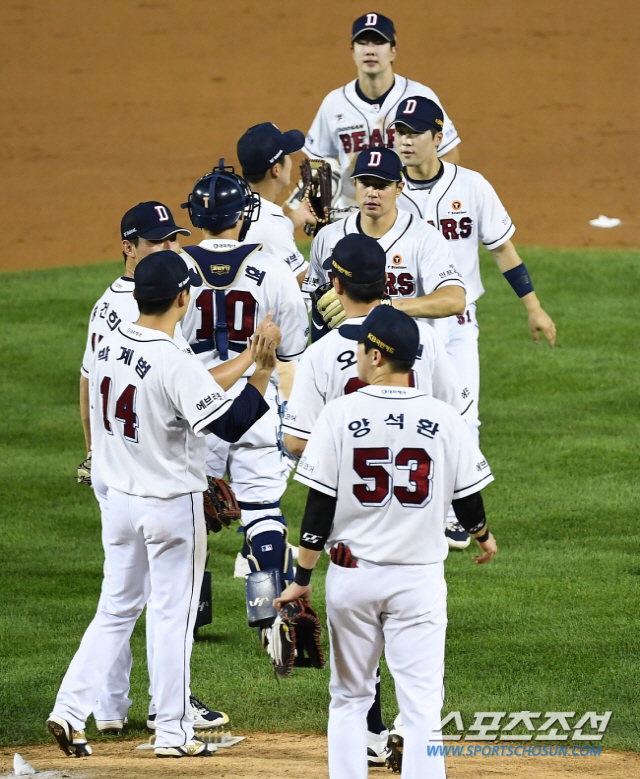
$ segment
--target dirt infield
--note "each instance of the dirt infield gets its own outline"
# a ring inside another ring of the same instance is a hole
[[[94,753],[90,758],[79,760],[66,758],[56,745],[19,748],[20,754],[48,779],[67,777],[71,779],[160,779],[165,776],[182,779],[192,779],[213,774],[224,779],[272,779],[279,776],[294,779],[326,779],[326,738],[317,736],[251,734],[245,741],[228,749],[221,749],[209,759],[177,760],[158,760],[152,752],[135,752],[133,742],[104,743],[96,745]],[[586,777],[596,779],[626,779],[640,774],[640,754],[605,752],[600,757],[534,757],[522,758],[478,757],[446,759],[448,779],[497,779],[502,776],[511,779],[579,779]],[[12,775],[13,749],[0,749],[0,778]],[[369,770],[370,779],[394,776],[382,767]]]
[[[186,5],[175,0],[111,0],[107,3],[83,3],[76,0],[10,1],[0,6],[0,31],[4,110],[0,119],[0,159],[3,171],[2,206],[4,239],[0,270],[81,264],[118,257],[118,223],[123,212],[139,200],[160,199],[177,211],[194,181],[223,156],[235,162],[235,141],[249,125],[266,120],[307,130],[324,94],[354,77],[348,46],[350,23],[367,8],[358,0],[327,0],[321,7],[275,0],[263,4],[249,0],[194,0]],[[517,242],[550,246],[640,246],[640,203],[638,199],[640,115],[638,96],[640,6],[627,0],[581,0],[514,2],[510,0],[459,0],[444,7],[411,0],[396,8],[375,7],[393,16],[398,32],[397,71],[434,87],[460,130],[462,162],[483,172],[497,189],[518,225]],[[623,225],[609,231],[592,227],[587,222],[602,213],[623,219]]]

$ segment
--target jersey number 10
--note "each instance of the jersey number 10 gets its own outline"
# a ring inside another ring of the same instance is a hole
[[[432,460],[422,448],[403,448],[394,459],[391,450],[385,447],[355,449],[353,453],[353,468],[359,476],[369,482],[369,484],[354,484],[353,493],[363,506],[378,507],[385,505],[393,495],[404,507],[425,507],[431,499],[431,487],[433,476]],[[394,486],[392,476],[384,465],[391,465],[396,469],[408,472],[408,480],[411,487]]]

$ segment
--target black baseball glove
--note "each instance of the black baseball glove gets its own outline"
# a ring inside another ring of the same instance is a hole
[[[320,641],[321,627],[317,613],[306,601],[296,600],[283,605],[270,630],[267,648],[276,676],[283,678],[289,676],[294,666],[323,668],[326,663]]]
[[[225,480],[207,476],[208,488],[204,493],[204,511],[207,530],[216,533],[224,527],[229,528],[232,521],[240,519],[241,513],[235,494]]]

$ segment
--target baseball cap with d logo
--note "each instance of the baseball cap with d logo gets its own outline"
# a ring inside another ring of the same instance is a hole
[[[420,345],[418,326],[412,318],[403,312],[390,306],[381,305],[374,308],[361,324],[345,324],[339,328],[339,334],[350,340],[368,343],[386,356],[397,360],[410,361],[416,359]]]
[[[191,231],[177,226],[170,210],[167,206],[157,201],[146,201],[138,204],[126,212],[121,221],[121,236],[124,241],[139,237],[150,240],[163,240],[173,234],[180,233],[187,236],[191,235]]]
[[[390,125],[402,124],[405,125],[415,132],[422,133],[432,129],[442,131],[444,123],[444,114],[442,108],[435,102],[427,98],[420,96],[405,99],[399,104],[394,121]]]
[[[385,278],[386,266],[386,254],[377,240],[362,233],[350,233],[337,242],[330,257],[323,264],[323,269],[332,271],[334,275],[357,284],[369,284],[377,282]]]
[[[377,33],[385,39],[395,45],[395,29],[392,20],[385,16],[375,13],[367,13],[360,17],[353,23],[351,40],[353,41],[360,35],[367,32],[372,31]]]
[[[394,150],[381,147],[374,147],[376,148],[366,149],[359,153],[354,170],[350,178],[356,178],[362,176],[372,176],[391,181],[402,181],[402,164],[398,155]]]

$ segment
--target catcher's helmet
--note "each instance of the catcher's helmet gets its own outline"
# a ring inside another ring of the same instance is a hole
[[[220,159],[218,167],[198,180],[189,196],[188,202],[181,205],[188,210],[193,226],[215,231],[223,230],[234,226],[238,221],[243,220],[239,240],[244,240],[251,222],[257,220],[260,212],[260,196],[252,191],[247,181],[235,173],[233,166],[225,166],[224,159]]]

